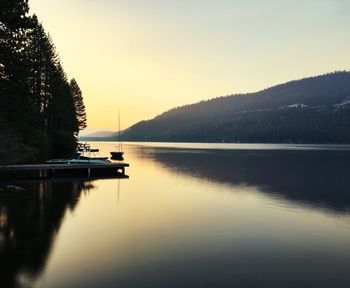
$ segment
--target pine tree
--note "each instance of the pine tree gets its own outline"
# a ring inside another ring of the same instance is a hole
[[[27,96],[26,85],[26,74],[27,64],[23,55],[23,49],[26,45],[27,41],[26,36],[26,31],[28,27],[29,19],[27,15],[29,7],[27,1],[15,0],[7,0],[1,1],[0,8],[0,94],[0,111],[3,118],[13,126],[23,129],[29,124],[28,118],[29,114],[24,111],[32,106]]]
[[[84,103],[81,90],[77,83],[75,79],[73,77],[70,82],[70,88],[72,95],[75,108],[75,112],[77,119],[79,131],[85,129],[87,126],[87,117]]]
[[[52,152],[62,152],[68,156],[73,152],[76,145],[76,138],[73,136],[78,134],[79,130],[86,128],[86,114],[80,89],[77,84],[71,86],[64,71],[52,40],[36,17],[28,15],[29,8],[27,0],[1,0],[0,5],[0,126],[0,139],[10,138],[8,135],[17,135],[11,138],[18,142],[15,146],[22,147],[23,151],[30,151],[31,159],[43,160],[49,156],[52,144]]]

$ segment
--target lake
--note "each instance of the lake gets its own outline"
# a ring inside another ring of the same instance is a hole
[[[84,179],[20,182],[14,184],[26,188],[26,192],[15,197],[0,196],[0,287],[173,287],[350,287],[350,147],[329,145],[192,144],[157,143],[124,143],[125,159],[131,165],[126,171],[128,179],[104,179],[91,181]],[[94,142],[92,146],[100,149],[103,156],[115,149],[113,142]]]

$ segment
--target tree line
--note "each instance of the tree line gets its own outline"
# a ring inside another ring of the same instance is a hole
[[[81,90],[75,78],[69,81],[63,67],[51,37],[46,32],[36,15],[29,15],[29,7],[28,0],[1,0],[0,13],[0,163],[29,162],[41,161],[50,157],[68,155],[72,153],[76,146],[76,137],[79,131],[86,128],[86,113]]]
[[[238,142],[283,143],[350,143],[350,72],[343,71],[289,82],[254,93],[242,94],[220,97],[214,99],[172,109],[158,116],[151,120],[139,122],[123,132],[122,137],[125,141],[218,142],[234,143]]]
[[[174,122],[142,122],[130,129],[125,131],[122,135],[123,141],[150,141],[173,142],[202,142],[225,143],[350,143],[350,131],[349,127],[350,119],[350,105],[345,105],[338,108],[326,107],[318,109],[316,108],[296,108],[276,109],[268,111],[258,111],[240,114],[240,112],[226,119],[215,119],[209,116],[206,122],[190,122],[186,123]]]

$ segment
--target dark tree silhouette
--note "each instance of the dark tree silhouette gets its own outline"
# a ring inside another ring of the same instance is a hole
[[[0,138],[4,139],[10,135],[15,135],[12,140],[18,143],[12,147],[19,147],[28,154],[18,152],[19,157],[14,158],[10,156],[5,162],[31,162],[45,159],[60,154],[70,154],[74,151],[76,144],[76,137],[78,130],[86,127],[86,115],[81,92],[77,101],[77,95],[73,95],[72,91],[51,38],[45,31],[36,15],[30,16],[28,2],[24,0],[2,0],[0,6],[0,128]]]
[[[87,126],[87,119],[86,112],[81,90],[77,83],[75,79],[73,77],[70,82],[70,87],[73,98],[78,125],[79,130],[84,130]]]

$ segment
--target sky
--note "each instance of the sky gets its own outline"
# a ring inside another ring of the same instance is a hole
[[[118,109],[121,116],[121,128],[125,129],[138,121],[150,119],[171,108],[229,94],[258,91],[271,86],[293,80],[340,70],[350,70],[350,1],[345,0],[149,0],[30,0],[31,13],[35,13],[53,39],[68,77],[76,79],[82,90],[88,117],[88,131],[118,129]]]

